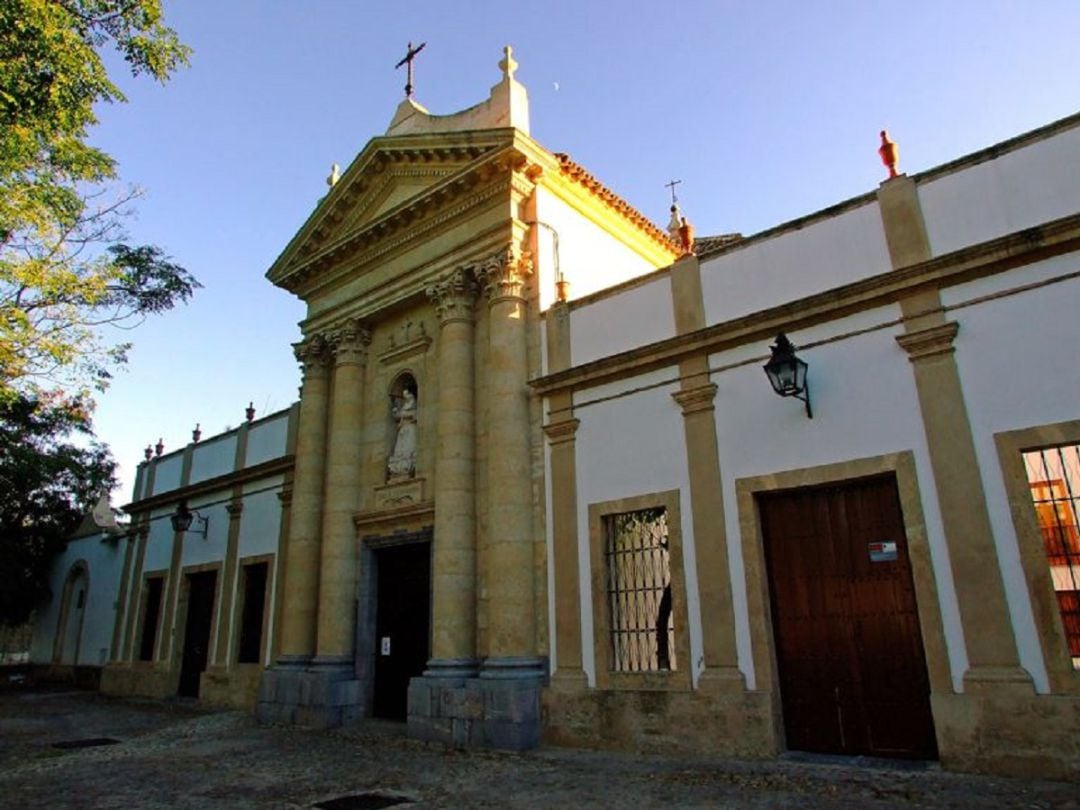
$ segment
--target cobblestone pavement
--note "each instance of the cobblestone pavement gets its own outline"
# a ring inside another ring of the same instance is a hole
[[[654,808],[895,808],[899,807],[1080,808],[1080,785],[959,775],[935,769],[910,770],[804,762],[746,762],[708,758],[694,760],[549,748],[523,754],[458,751],[406,739],[398,724],[371,724],[328,732],[259,726],[246,713],[202,711],[190,704],[109,698],[91,692],[41,691],[0,692],[0,808],[308,807],[340,796],[374,793],[406,799],[401,808]],[[118,739],[119,744],[68,750],[54,748],[53,743],[104,737]]]

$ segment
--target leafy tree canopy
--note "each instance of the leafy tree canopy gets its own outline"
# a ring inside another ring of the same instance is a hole
[[[33,607],[49,595],[48,562],[103,492],[113,487],[115,466],[106,447],[92,440],[87,404],[82,398],[67,399],[54,395],[39,396],[16,394],[0,400],[0,624],[19,624],[27,620]]]
[[[163,22],[161,0],[0,0],[0,398],[56,384],[84,392],[90,384],[103,389],[113,365],[124,362],[127,345],[106,346],[97,328],[162,311],[189,299],[199,282],[155,246],[126,246],[121,222],[136,191],[116,193],[110,185],[117,170],[110,156],[86,143],[87,129],[95,123],[94,104],[126,100],[109,77],[99,52],[110,45],[121,53],[133,73],[164,81],[188,60],[189,50]]]

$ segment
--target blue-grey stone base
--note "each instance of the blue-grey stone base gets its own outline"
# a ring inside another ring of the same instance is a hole
[[[301,726],[311,728],[331,728],[362,718],[368,713],[361,682],[357,680],[352,660],[333,660],[316,658],[305,663],[298,661],[282,661],[265,671],[260,682],[256,713],[258,722]]]
[[[428,674],[440,669],[429,665],[425,675],[410,680],[408,696],[408,734],[412,738],[466,748],[481,748],[520,751],[535,747],[540,741],[540,695],[544,680],[543,659],[487,659],[480,670],[479,677],[435,677]]]

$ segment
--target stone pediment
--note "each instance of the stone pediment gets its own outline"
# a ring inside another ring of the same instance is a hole
[[[432,210],[452,194],[456,181],[514,141],[510,129],[437,136],[392,136],[373,139],[321,201],[304,225],[266,274],[271,281],[288,289],[294,289],[293,279],[306,265],[367,233],[385,234],[424,211]]]

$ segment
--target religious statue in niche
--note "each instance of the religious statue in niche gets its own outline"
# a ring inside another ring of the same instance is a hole
[[[417,447],[417,386],[411,375],[404,375],[394,387],[400,393],[391,393],[391,413],[395,426],[395,437],[393,447],[387,465],[387,476],[389,481],[411,478],[415,475],[415,467]]]

